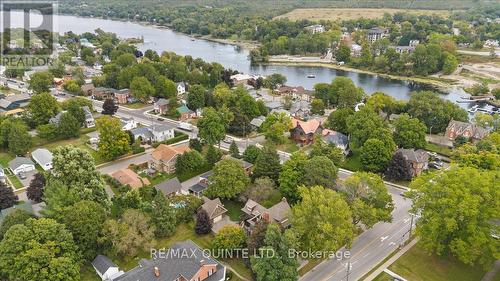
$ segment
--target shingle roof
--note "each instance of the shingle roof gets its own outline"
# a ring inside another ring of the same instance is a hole
[[[181,184],[177,177],[170,179],[163,182],[159,184],[155,185],[155,189],[160,191],[166,196],[177,192],[181,190]]]
[[[419,149],[420,150],[410,149],[404,149],[400,148],[395,152],[401,152],[406,160],[409,161],[421,163],[427,162],[429,158],[429,156],[427,152],[423,150]]]
[[[326,129],[322,131],[323,136],[323,140],[329,144],[333,144],[337,145],[346,146],[348,145],[348,136],[345,135],[339,132]]]
[[[103,255],[99,255],[95,257],[95,258],[92,262],[92,264],[94,267],[101,275],[105,273],[109,268],[114,267],[118,267],[117,265],[112,262],[109,258]]]
[[[307,121],[303,121],[296,119],[292,119],[292,123],[294,127],[294,128],[299,127],[303,130],[305,134],[311,134],[315,133],[318,128],[319,128],[321,124],[319,120],[315,119],[311,119]]]
[[[130,131],[134,136],[134,138],[138,138],[139,136],[143,136],[148,139],[152,138],[153,136],[149,129],[145,127],[140,127],[138,128],[133,129]]]
[[[111,176],[114,178],[124,185],[128,185],[132,188],[139,188],[143,186],[148,185],[150,184],[149,180],[145,178],[142,178],[133,171],[127,168],[114,172]]]
[[[8,163],[10,169],[13,170],[17,169],[19,167],[24,164],[29,165],[35,165],[31,159],[24,157],[16,157]]]
[[[174,157],[179,154],[183,154],[185,152],[189,151],[189,147],[184,145],[184,146],[175,147],[163,144],[160,144],[152,153],[152,158],[158,160],[167,161],[167,162],[171,160]]]
[[[209,187],[206,184],[202,183],[197,183],[193,185],[194,186],[189,187],[189,190],[195,193],[197,193],[201,192],[207,188]]]
[[[52,163],[53,156],[51,152],[48,150],[44,148],[40,148],[35,150],[31,153],[33,159],[39,164],[42,166]]]
[[[155,124],[147,128],[154,132],[162,132],[173,129],[173,127],[165,124]]]
[[[218,198],[211,200],[207,198],[201,208],[206,211],[209,216],[210,219],[213,219],[227,212],[227,210],[222,203],[219,198]]]

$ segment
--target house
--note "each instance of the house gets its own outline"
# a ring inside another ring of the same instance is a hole
[[[95,88],[93,83],[86,83],[81,86],[81,91],[82,91],[84,95],[91,96],[95,95],[94,94]]]
[[[393,46],[389,47],[395,49],[396,52],[400,54],[407,53],[412,53],[415,49],[415,47],[409,46],[396,46],[392,47]]]
[[[10,95],[0,99],[0,112],[5,112],[20,108],[26,107],[29,103],[31,96],[27,93],[22,93],[20,94]]]
[[[0,165],[0,182],[5,183],[6,183],[6,179],[5,172],[3,166]]]
[[[322,134],[322,138],[324,142],[330,145],[333,145],[342,150],[344,155],[347,155],[349,152],[349,140],[348,136],[339,132],[327,129],[323,129]]]
[[[200,208],[206,211],[212,224],[212,225],[220,221],[222,221],[223,217],[227,212],[227,210],[221,202],[219,198],[214,199],[212,200],[208,198],[205,198],[205,202]]]
[[[124,274],[124,272],[120,270],[118,266],[112,262],[109,258],[103,255],[99,255],[95,257],[95,258],[92,262],[92,267],[93,265],[94,269],[102,280],[103,281],[110,281],[114,280],[120,276]]]
[[[145,178],[141,178],[140,176],[130,169],[126,168],[115,172],[111,174],[111,176],[123,185],[127,185],[131,187],[133,189],[137,189],[139,188],[150,184],[149,180]]]
[[[406,161],[411,167],[412,173],[412,177],[414,177],[420,175],[423,171],[428,169],[428,163],[429,157],[428,153],[424,150],[420,149],[419,150],[411,149],[398,149],[395,153],[401,152]]]
[[[23,157],[16,157],[8,163],[9,167],[9,168],[15,175],[19,175],[19,174],[28,172],[36,170],[35,169],[35,163],[31,160],[29,158]]]
[[[456,137],[460,136],[474,140],[472,141],[480,140],[486,137],[490,133],[486,129],[481,127],[474,124],[459,121],[451,120],[448,125],[445,132],[445,136],[449,138],[450,140],[454,140]]]
[[[185,145],[181,146],[175,146],[177,147],[161,144],[152,152],[152,158],[148,163],[148,167],[158,172],[162,172],[169,173],[175,172],[175,164],[178,156],[186,152],[190,151],[189,147]]]
[[[125,89],[115,90],[113,92],[116,103],[120,104],[124,104],[128,103],[130,96],[130,90],[126,88]]]
[[[137,128],[138,124],[133,118],[126,118],[124,117],[120,119],[120,121],[122,126],[122,130],[127,131],[129,131],[133,129]]]
[[[198,197],[202,197],[203,193],[208,187],[208,179],[207,177],[206,181],[200,181],[197,183],[188,188],[189,193],[193,195]]]
[[[297,119],[292,119],[293,128],[291,131],[291,138],[295,141],[300,143],[304,145],[312,143],[316,134],[320,134],[322,130],[321,124],[318,119],[311,119],[307,121],[301,121]]]
[[[177,110],[180,115],[179,120],[184,121],[185,121],[189,119],[197,117],[197,113],[191,110],[184,104],[177,108]]]
[[[241,85],[245,85],[254,82],[255,78],[254,76],[246,74],[239,73],[231,76],[230,75],[230,80],[231,80],[234,86]]]
[[[180,182],[178,178],[176,177],[175,177],[173,178],[165,181],[161,183],[154,186],[156,190],[162,192],[163,195],[167,197],[173,197],[173,196],[181,194],[181,189],[182,187]]]
[[[186,84],[183,82],[179,82],[179,84],[178,82],[176,86],[177,88],[177,93],[178,95],[182,95],[182,94],[186,93]]]
[[[171,126],[163,124],[155,124],[146,128],[151,131],[152,137],[151,141],[156,142],[161,142],[165,141],[174,137],[174,130]]]
[[[291,116],[299,119],[303,119],[307,117],[311,114],[311,105],[310,103],[306,101],[300,100],[300,101],[293,103],[289,111]]]
[[[0,212],[0,225],[2,225],[3,220],[11,213],[18,209],[24,210],[25,211],[30,214],[34,214],[32,206],[32,204],[25,202],[13,206],[9,208],[1,209]]]
[[[253,118],[250,123],[254,129],[254,130],[258,130],[261,126],[265,120],[265,116],[259,116],[254,118]]]
[[[226,268],[220,263],[214,259],[193,242],[189,240],[177,243],[169,249],[162,252],[151,251],[152,259],[150,260],[141,259],[138,266],[118,277],[115,281],[151,281],[155,280],[162,281],[224,281],[226,278]]]
[[[270,112],[274,110],[282,109],[283,107],[282,103],[279,101],[266,101],[265,104],[265,106]]]
[[[313,34],[320,33],[326,32],[325,31],[325,27],[323,25],[317,24],[315,25],[313,25],[305,27],[305,29]]]
[[[167,99],[161,98],[154,103],[154,112],[158,114],[163,115],[167,112],[168,108],[169,101]]]
[[[350,50],[351,48],[351,56],[354,57],[359,57],[361,56],[362,46],[361,46],[357,44],[352,44]]]
[[[245,213],[246,217],[244,224],[247,228],[251,228],[262,219],[270,223],[273,222],[280,224],[284,228],[290,227],[289,218],[291,208],[284,196],[281,201],[268,209],[253,200],[249,199],[241,210]]]
[[[141,127],[130,130],[130,131],[134,138],[134,140],[140,139],[141,141],[141,143],[147,143],[152,141],[153,135],[151,131],[146,127]]]
[[[367,36],[367,40],[372,43],[380,39],[387,37],[389,34],[389,29],[386,28],[374,27],[369,30],[368,31]]]
[[[415,46],[419,45],[420,41],[418,40],[410,40],[409,42],[409,46],[412,47],[417,47]]]
[[[86,128],[90,128],[95,127],[95,121],[89,107],[87,106],[82,106],[82,108],[85,114],[85,126]]]
[[[498,48],[499,46],[499,41],[497,40],[491,39],[487,39],[489,40],[486,40],[483,46],[484,47],[491,48],[489,47]]]
[[[115,90],[111,88],[100,87],[96,87],[93,91],[93,98],[100,100],[112,99],[114,98],[114,94],[113,93]]]
[[[309,103],[312,99],[312,97],[314,92],[312,91],[306,90],[304,87],[300,86],[296,87],[286,86],[281,86],[276,90],[277,94],[281,95],[282,96],[288,96],[293,99],[296,100],[308,101]]]
[[[52,169],[52,161],[53,157],[52,153],[48,150],[44,148],[40,148],[35,150],[31,153],[31,155],[32,159],[39,165],[41,166],[43,170],[47,171],[51,169]]]

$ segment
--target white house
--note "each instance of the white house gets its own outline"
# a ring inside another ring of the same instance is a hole
[[[122,130],[127,131],[129,131],[133,129],[137,128],[138,125],[136,121],[132,118],[121,118]]]
[[[48,150],[44,148],[41,148],[34,150],[31,155],[32,159],[38,164],[42,167],[42,169],[46,171],[52,169],[52,161],[53,157],[52,153]]]
[[[319,24],[315,25],[307,26],[305,29],[312,33],[312,34],[321,33],[325,32],[325,27],[322,25]]]
[[[499,47],[499,41],[497,40],[491,39],[489,39],[485,41],[484,46],[485,47]]]
[[[6,179],[5,178],[5,174],[4,169],[0,164],[0,182],[5,183]]]
[[[86,128],[87,128],[95,127],[95,121],[91,112],[88,106],[83,106],[82,109],[84,110],[85,114],[85,124]]]
[[[15,175],[19,175],[21,173],[29,172],[35,170],[35,163],[28,158],[24,157],[16,157],[8,163],[9,167],[9,168]]]
[[[152,141],[155,142],[161,142],[170,139],[174,137],[174,131],[173,127],[161,124],[156,124],[149,127],[148,128],[149,130],[152,134]]]
[[[118,266],[112,262],[109,258],[103,255],[99,255],[92,261],[92,265],[97,273],[103,281],[111,281],[118,278],[120,276],[124,274],[124,272],[120,270]]]
[[[186,84],[184,82],[181,82],[177,83],[177,94],[180,95],[184,94],[186,91]]]

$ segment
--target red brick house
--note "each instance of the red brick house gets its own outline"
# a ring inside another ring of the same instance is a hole
[[[316,119],[312,119],[307,121],[303,121],[296,119],[292,119],[293,128],[290,133],[291,133],[291,138],[295,141],[304,145],[311,144],[314,140],[314,136],[317,134],[321,134],[322,128],[320,121]]]
[[[429,157],[428,153],[424,150],[420,149],[419,150],[411,149],[398,149],[395,153],[401,152],[406,161],[411,167],[412,173],[412,177],[414,177],[420,175],[423,171],[428,169],[428,163]]]
[[[114,97],[117,103],[120,104],[124,104],[128,103],[128,99],[130,96],[130,90],[128,89],[123,89],[119,90],[115,90],[114,93]]]
[[[449,138],[450,140],[454,140],[456,137],[461,136],[468,138],[472,140],[480,140],[486,137],[490,133],[486,129],[478,126],[474,124],[463,122],[451,120],[447,127],[445,132],[445,136]]]
[[[296,87],[286,86],[281,86],[276,90],[277,94],[278,94],[282,96],[288,96],[293,99],[296,100],[300,100],[310,102],[312,99],[313,95],[313,91],[306,90],[304,87],[300,86]]]

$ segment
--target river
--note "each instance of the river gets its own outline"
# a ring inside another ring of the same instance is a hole
[[[164,51],[172,51],[181,55],[190,55],[195,58],[200,58],[209,62],[219,62],[224,66],[245,73],[267,75],[274,73],[280,73],[287,77],[287,84],[294,86],[302,86],[311,90],[316,83],[330,83],[336,76],[345,76],[353,80],[356,85],[363,88],[368,95],[379,90],[400,100],[408,100],[412,91],[425,88],[423,86],[410,82],[387,78],[374,75],[339,70],[323,67],[293,66],[279,65],[251,65],[248,56],[248,51],[237,46],[193,38],[189,36],[175,32],[166,28],[162,28],[130,22],[92,18],[87,18],[65,15],[59,15],[56,19],[59,34],[70,31],[79,34],[86,32],[91,32],[99,28],[107,32],[114,32],[121,38],[144,38],[144,43],[137,46],[142,50],[152,49],[160,53]],[[462,89],[450,88],[447,94],[442,94],[443,98],[453,101],[459,100],[465,93]],[[11,21],[13,27],[21,27],[23,18],[19,12],[17,17],[15,12]],[[461,107],[468,108],[468,104],[460,103]],[[306,78],[310,74],[314,74],[316,78]]]

